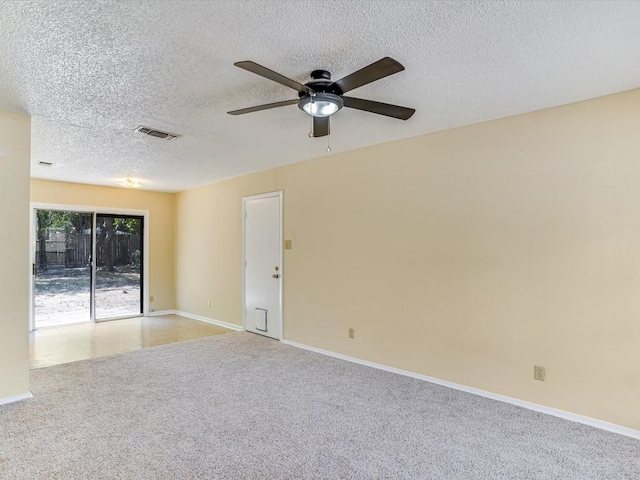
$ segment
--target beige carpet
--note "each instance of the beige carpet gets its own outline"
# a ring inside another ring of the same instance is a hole
[[[0,478],[7,479],[484,479],[640,479],[640,441],[465,393],[304,351],[247,333],[234,333],[32,371],[33,399],[0,407]]]

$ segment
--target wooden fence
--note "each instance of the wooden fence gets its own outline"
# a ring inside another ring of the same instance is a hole
[[[67,237],[66,241],[52,240],[46,240],[46,257],[47,265],[63,265],[69,268],[89,266],[92,252],[91,234],[80,234]],[[139,235],[120,233],[115,235],[111,243],[111,252],[114,266],[119,266],[140,263],[141,240]],[[97,266],[104,266],[106,253],[104,241],[98,238],[96,248]],[[36,240],[36,258],[40,259],[40,242]]]

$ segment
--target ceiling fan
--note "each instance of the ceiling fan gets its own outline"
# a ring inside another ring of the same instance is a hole
[[[314,70],[311,74],[311,80],[304,85],[251,61],[241,61],[233,65],[291,88],[298,92],[298,99],[287,100],[231,111],[227,114],[238,115],[295,104],[302,110],[313,117],[311,137],[321,137],[329,134],[330,117],[343,107],[352,108],[403,120],[407,120],[415,113],[415,109],[368,100],[345,96],[344,94],[357,88],[404,70],[404,66],[390,57],[386,57],[336,81],[332,81],[330,72],[323,70]]]

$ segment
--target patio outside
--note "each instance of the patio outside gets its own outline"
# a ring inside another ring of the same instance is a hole
[[[91,266],[93,213],[37,210],[38,236],[36,243],[35,307],[34,311],[37,328],[90,321],[91,301]],[[96,233],[95,311],[97,319],[128,315],[138,315],[141,311],[141,219],[98,215]]]

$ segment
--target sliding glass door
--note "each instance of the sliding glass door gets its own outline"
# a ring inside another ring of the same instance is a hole
[[[92,271],[91,266],[93,213],[87,212],[36,209],[35,214],[35,251],[33,268],[34,282],[34,319],[36,328],[91,321],[91,297]]]
[[[96,214],[96,236],[95,249],[96,261],[94,291],[95,317],[96,321],[120,317],[129,317],[142,314],[143,274],[142,268],[143,248],[143,217],[106,214]]]
[[[33,329],[76,323],[105,320],[137,316],[143,314],[144,216],[73,211],[37,208],[34,212],[33,293]]]

